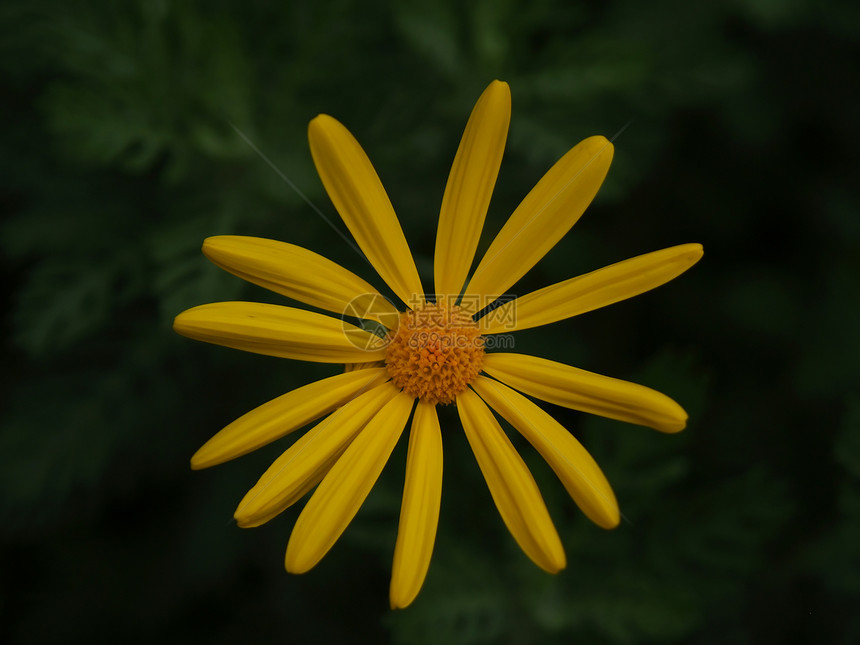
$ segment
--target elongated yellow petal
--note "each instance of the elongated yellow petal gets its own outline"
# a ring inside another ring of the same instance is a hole
[[[278,241],[253,237],[224,235],[206,238],[203,245],[203,253],[216,265],[245,280],[306,304],[337,313],[351,315],[361,313],[360,317],[376,320],[391,328],[396,327],[399,316],[398,310],[369,284],[346,269],[318,254],[298,246]]]
[[[556,573],[567,565],[562,545],[533,477],[488,407],[475,393],[468,389],[457,396],[457,408],[468,440],[502,518],[514,538],[529,558],[545,571]]]
[[[405,482],[397,539],[395,547],[390,593],[391,609],[406,607],[415,599],[423,584],[429,565],[434,545],[439,516],[442,486],[443,457],[441,432],[435,405],[419,402],[416,408],[410,433]]]
[[[332,202],[361,249],[382,278],[402,301],[413,308],[423,301],[423,289],[409,248],[396,215],[382,184],[365,152],[347,129],[335,119],[327,115],[319,115],[310,122],[308,134],[312,156],[319,175]]]
[[[516,282],[548,252],[571,228],[594,198],[608,171],[613,154],[613,145],[602,136],[593,136],[581,142],[562,157],[543,177],[521,203],[493,241],[468,284],[465,294],[473,298],[464,298],[464,306],[473,299],[485,299],[481,304],[487,304],[503,293]]]
[[[260,354],[307,361],[330,363],[367,362],[385,359],[384,342],[377,336],[348,323],[322,314],[272,304],[244,302],[219,302],[195,307],[179,314],[174,321],[174,329],[177,333],[193,339]]]
[[[668,282],[688,269],[702,257],[703,252],[701,244],[690,243],[638,256],[544,288],[511,301],[478,320],[483,334],[500,333],[544,325],[600,308],[640,294]]]
[[[442,296],[458,296],[466,280],[479,240],[502,159],[511,115],[511,99],[509,85],[497,80],[490,84],[480,97],[470,116],[453,163],[444,194],[437,230],[434,265],[436,293]]]
[[[308,502],[297,520],[288,544],[285,559],[285,568],[292,573],[303,573],[315,566],[334,544],[355,515],[379,476],[404,428],[413,405],[414,398],[400,392],[384,406],[367,424],[332,467]]]
[[[471,383],[476,392],[524,436],[538,451],[551,467],[581,510],[594,522],[604,528],[613,528],[619,524],[620,514],[615,496],[604,474],[591,456],[573,435],[542,409],[517,392],[497,381],[484,377],[479,377]]]
[[[288,449],[269,467],[256,484],[244,497],[233,515],[240,527],[252,527],[265,523],[280,513],[299,499],[321,480],[354,438],[397,392],[391,384],[384,384],[362,394],[339,409],[310,430]]]
[[[248,453],[281,438],[326,414],[362,393],[382,383],[388,376],[384,368],[356,370],[326,378],[291,391],[256,408],[237,419],[224,428],[203,445],[191,459],[191,469],[201,469],[222,463]]]
[[[663,432],[671,433],[681,431],[686,425],[687,415],[677,403],[668,397],[650,388],[629,382],[597,374],[545,359],[521,354],[507,353],[491,353],[484,356],[483,371],[506,384],[524,393],[554,404],[635,424],[648,426]]]

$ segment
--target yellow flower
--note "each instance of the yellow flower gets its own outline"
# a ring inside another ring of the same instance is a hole
[[[496,80],[483,93],[470,116],[452,167],[441,206],[435,251],[435,298],[427,298],[393,207],[365,152],[341,123],[324,114],[309,123],[310,150],[326,191],[367,259],[406,308],[402,313],[361,278],[314,252],[286,243],[250,237],[220,236],[205,240],[202,251],[215,264],[248,281],[319,309],[374,321],[387,330],[385,338],[338,318],[290,307],[248,302],[220,302],[192,308],[177,316],[173,328],[187,337],[256,353],[295,359],[348,365],[345,372],[294,390],[249,412],[220,431],[191,458],[192,469],[206,468],[252,451],[322,418],[274,462],[239,504],[234,517],[243,528],[265,523],[317,487],[295,523],[284,560],[288,571],[301,574],[316,565],[347,527],[376,481],[412,414],[404,489],[389,598],[393,609],[411,604],[423,584],[433,548],[440,506],[443,454],[436,404],[455,403],[465,432],[501,517],[524,552],[542,569],[554,573],[566,567],[565,553],[534,479],[490,408],[520,432],[550,465],[581,510],[599,526],[610,529],[620,522],[616,498],[599,467],[572,434],[523,394],[562,406],[671,432],[683,430],[688,416],[676,402],[654,390],[533,356],[489,351],[505,333],[555,322],[626,299],[667,282],[694,264],[703,255],[700,244],[686,244],[636,257],[516,298],[480,317],[474,315],[498,299],[550,250],[580,217],[597,192],[609,168],[614,146],[602,136],[590,137],[573,148],[551,168],[515,210],[467,281],[501,161],[510,119],[510,92],[507,84]]]

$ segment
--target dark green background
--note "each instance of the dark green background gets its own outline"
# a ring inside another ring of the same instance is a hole
[[[7,643],[131,642],[446,643],[850,643],[860,640],[860,400],[857,375],[860,361],[860,220],[857,99],[859,6],[852,1],[738,0],[727,2],[312,2],[15,1],[0,8],[3,320],[0,462],[0,641]],[[283,550],[301,504],[260,529],[241,531],[230,520],[236,503],[290,439],[208,472],[189,471],[189,455],[225,423],[282,392],[338,370],[197,344],[171,332],[172,317],[189,306],[222,299],[280,300],[213,267],[198,251],[205,235],[247,234],[291,241],[324,254],[379,284],[366,265],[232,129],[234,123],[343,230],[311,164],[305,125],[319,111],[335,115],[361,140],[387,187],[428,287],[438,209],[448,170],[470,108],[493,77],[512,84],[513,112],[509,142],[482,243],[484,248],[517,203],[558,157],[586,135],[618,133],[615,161],[600,195],[571,233],[515,289],[520,293],[647,251],[691,241],[705,244],[705,259],[677,281],[639,298],[516,337],[517,349],[652,386],[675,397],[691,414],[688,430],[673,436],[551,408],[594,454],[614,485],[626,520],[612,533],[589,525],[533,450],[514,438],[534,471],[567,550],[568,569],[555,577],[542,573],[523,556],[503,527],[451,408],[444,410],[445,479],[439,536],[426,585],[412,608],[390,613],[387,592],[405,458],[404,441],[350,529],[318,567],[302,577],[283,572]]]

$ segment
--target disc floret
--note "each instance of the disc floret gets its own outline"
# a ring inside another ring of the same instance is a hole
[[[450,404],[480,372],[483,364],[484,342],[472,317],[458,307],[427,302],[421,307],[401,313],[398,329],[391,333],[385,360],[386,366],[394,384],[405,392],[429,404]]]

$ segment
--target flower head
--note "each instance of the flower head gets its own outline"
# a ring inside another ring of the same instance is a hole
[[[344,372],[299,388],[254,409],[220,431],[192,457],[192,468],[205,468],[243,455],[320,419],[273,463],[239,504],[234,517],[243,528],[263,524],[316,488],[297,520],[287,546],[286,570],[299,574],[313,567],[335,543],[368,495],[411,417],[406,474],[390,591],[391,607],[406,607],[417,596],[429,566],[439,514],[442,476],[442,437],[436,405],[455,404],[466,435],[503,521],[527,556],[546,571],[557,572],[566,566],[564,550],[534,479],[495,416],[505,418],[547,461],[578,506],[597,525],[609,529],[619,524],[619,507],[605,476],[579,441],[526,395],[558,405],[671,432],[683,430],[687,416],[677,403],[654,390],[533,356],[490,350],[494,335],[552,323],[626,299],[667,282],[694,264],[703,255],[700,244],[686,244],[636,257],[511,300],[481,316],[567,233],[597,193],[611,162],[614,146],[602,136],[590,137],[571,149],[549,170],[511,215],[467,281],[501,162],[510,118],[510,93],[507,84],[496,80],[483,92],[466,126],[444,193],[435,247],[434,298],[426,297],[405,237],[386,193],[366,154],[345,127],[330,116],[320,115],[309,123],[310,150],[326,191],[363,253],[404,307],[401,311],[361,278],[312,251],[286,243],[250,237],[220,236],[205,240],[203,253],[219,266],[244,279],[310,306],[375,322],[387,330],[383,337],[337,318],[292,307],[243,302],[222,302],[192,308],[176,316],[174,330],[188,337],[261,354],[348,366]]]

